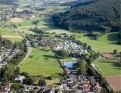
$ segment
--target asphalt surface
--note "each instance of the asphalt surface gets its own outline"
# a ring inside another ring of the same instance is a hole
[[[32,48],[31,41],[26,38],[26,35],[23,34],[20,30],[21,29],[17,29],[17,30],[21,35],[23,38],[27,40],[27,44],[28,50],[26,56],[24,58],[14,69],[15,71],[16,68],[21,66],[29,56],[32,50]]]

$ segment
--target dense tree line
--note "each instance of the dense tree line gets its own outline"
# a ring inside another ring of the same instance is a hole
[[[121,7],[120,8],[121,1],[119,0],[92,0],[96,2],[90,4],[84,5],[83,4],[79,5],[79,4],[72,7],[71,8],[71,9],[63,13],[54,14],[53,17],[54,22],[56,26],[66,29],[70,30],[71,31],[77,31],[81,32],[81,30],[83,31],[87,30],[85,31],[93,31],[95,30],[104,31],[104,32],[109,30],[112,31],[118,31],[119,29],[120,23]]]
[[[30,28],[30,31],[32,31],[38,34],[43,34],[44,33],[41,29],[37,28]],[[34,24],[37,25],[38,24],[35,20]]]

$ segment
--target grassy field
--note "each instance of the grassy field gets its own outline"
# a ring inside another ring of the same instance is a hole
[[[60,66],[55,58],[55,56],[53,54],[39,49],[33,48],[32,52],[30,56],[24,63],[21,67],[20,70],[21,68],[21,72],[26,71],[32,76],[41,75],[47,76],[52,74],[61,73],[62,73],[62,68],[60,68]]]
[[[9,37],[4,37],[9,40],[13,40],[17,42],[20,42],[24,39],[22,38],[17,38],[11,37],[13,38]]]
[[[6,28],[0,27],[0,34],[6,36],[21,36],[15,29],[11,28]]]
[[[119,45],[117,45],[118,37],[118,32],[112,32],[110,33],[109,33],[98,38],[98,40],[93,40],[88,37],[84,36],[82,35],[84,34],[77,34],[75,37],[76,39],[81,41],[84,42],[85,42],[89,45],[91,45],[92,49],[97,52],[103,53],[104,52],[113,52],[114,49],[118,49],[116,50],[121,51],[121,46]]]
[[[93,63],[99,68],[99,69],[104,76],[110,76],[121,75],[121,66],[116,59],[100,59],[97,61]]]

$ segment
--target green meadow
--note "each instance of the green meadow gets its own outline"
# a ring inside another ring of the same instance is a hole
[[[121,75],[121,66],[117,60],[115,59],[100,59],[97,61],[93,63],[98,67],[98,68],[104,76],[110,76]]]
[[[0,27],[0,34],[6,36],[20,36],[20,35],[15,29],[11,28],[6,28]]]
[[[108,33],[98,38],[98,40],[93,40],[90,38],[86,36],[83,35],[85,34],[77,34],[75,37],[76,39],[82,41],[82,42],[86,42],[87,44],[91,46],[94,51],[102,53],[107,52],[111,52],[112,53],[114,49],[117,49],[120,53],[121,49],[121,46],[119,45],[118,44],[118,32],[112,32]]]
[[[53,53],[48,52],[35,48],[33,48],[31,53],[28,59],[24,62],[20,68],[21,70],[21,72],[28,72],[30,75],[31,76],[43,75],[46,76],[53,74],[62,73],[62,69],[58,63],[54,55],[53,54]]]

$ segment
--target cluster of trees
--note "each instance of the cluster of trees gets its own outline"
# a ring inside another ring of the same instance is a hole
[[[12,46],[12,45],[11,41],[4,38],[3,39],[1,35],[0,37],[0,51],[2,46],[3,47],[4,47],[8,49],[9,47],[9,50]]]
[[[14,71],[12,67],[8,65],[7,65],[4,67],[0,68],[0,77],[4,78],[5,83],[6,82],[11,81],[15,78],[13,77],[14,75]]]
[[[5,83],[6,82],[13,81],[14,77],[14,74],[19,74],[20,73],[20,69],[17,67],[14,72],[13,64],[15,66],[23,59],[27,51],[26,41],[24,40],[20,43],[15,43],[13,46],[13,47],[18,46],[19,46],[19,52],[16,56],[11,59],[7,65],[2,67],[0,70],[0,78],[4,78]],[[11,66],[12,63],[13,65]]]
[[[20,43],[15,42],[13,46],[15,46],[13,47],[19,46],[19,53],[17,53],[17,55],[12,58],[9,62],[10,63],[14,64],[12,65],[17,65],[25,56],[27,52],[27,49],[26,40],[22,40],[22,42]]]
[[[30,28],[30,31],[32,31],[38,34],[43,34],[44,33],[41,29],[37,28]]]
[[[79,4],[72,7],[71,8],[71,9],[63,13],[54,14],[53,16],[53,20],[56,26],[66,29],[70,30],[71,31],[77,31],[81,32],[81,30],[83,31],[87,30],[85,31],[93,31],[97,30],[106,32],[107,30],[114,31],[118,31],[120,26],[120,22],[121,8],[120,6],[121,2],[120,0],[91,0],[95,2],[94,3],[90,3],[86,5],[79,5]]]

